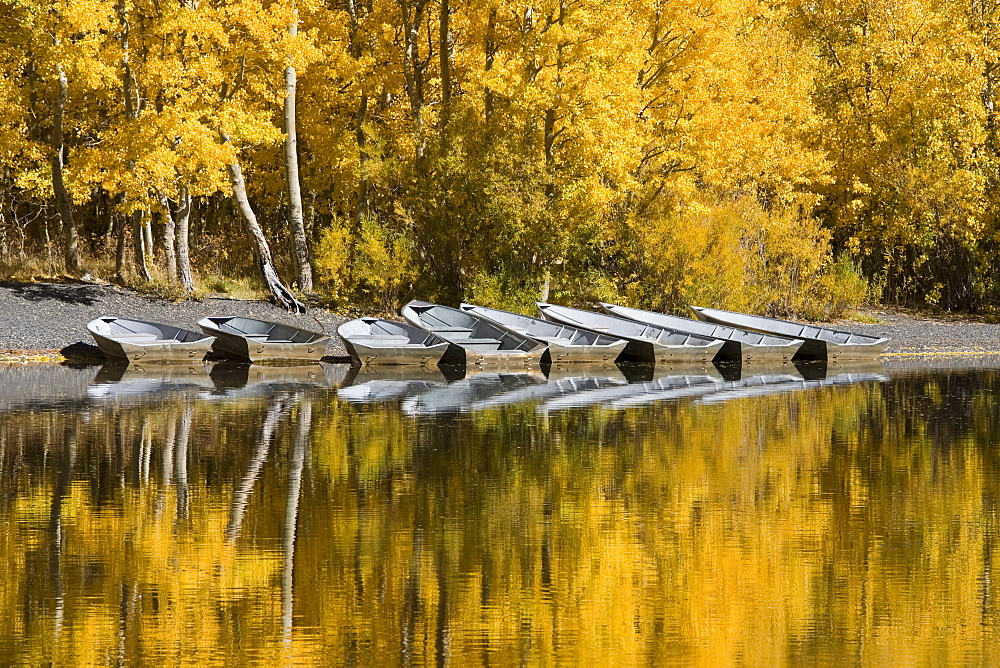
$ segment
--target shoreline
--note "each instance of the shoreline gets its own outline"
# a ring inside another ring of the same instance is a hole
[[[335,331],[347,318],[321,308],[312,308],[305,314],[292,314],[267,301],[213,297],[173,302],[144,295],[112,285],[101,283],[31,283],[0,281],[0,312],[7,316],[0,324],[0,361],[19,361],[23,360],[85,362],[92,358],[99,363],[104,359],[87,329],[87,322],[103,316],[114,316],[171,324],[198,332],[197,320],[210,315],[234,315],[267,320],[327,334],[331,337],[325,355],[334,359],[347,358],[347,353]]]
[[[0,312],[8,315],[6,322],[0,322],[0,364],[67,363],[103,363],[104,358],[87,332],[86,323],[105,314],[174,324],[196,330],[197,320],[208,315],[241,315],[293,325],[314,331],[322,330],[332,337],[323,361],[334,363],[346,362],[350,359],[335,329],[348,318],[315,306],[303,315],[291,314],[266,301],[212,297],[197,301],[172,302],[147,296],[104,283],[24,283],[0,281]],[[976,319],[966,315],[948,316],[915,313],[883,308],[873,308],[859,312],[860,320],[845,319],[817,324],[869,335],[890,337],[890,343],[880,360],[914,360],[950,357],[979,357],[1000,356],[1000,324]]]

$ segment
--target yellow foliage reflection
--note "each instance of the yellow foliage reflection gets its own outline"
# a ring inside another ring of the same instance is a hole
[[[0,551],[7,573],[0,585],[0,656],[4,663],[94,664],[112,662],[289,663],[557,663],[637,664],[995,662],[998,643],[991,575],[997,520],[998,465],[992,446],[1000,421],[995,395],[1000,375],[989,371],[908,375],[889,382],[825,387],[711,404],[688,399],[615,410],[598,406],[542,414],[532,402],[474,413],[413,417],[401,413],[398,400],[359,406],[319,393],[199,401],[168,397],[152,404],[123,401],[76,410],[31,410],[0,414]]]

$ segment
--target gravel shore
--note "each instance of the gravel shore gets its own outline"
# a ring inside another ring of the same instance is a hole
[[[326,355],[335,358],[346,358],[347,354],[340,339],[336,335],[336,327],[346,319],[331,312],[313,307],[305,315],[291,314],[266,301],[210,298],[199,301],[191,300],[177,303],[145,296],[108,284],[48,283],[22,283],[0,282],[0,351],[40,352],[65,350],[70,346],[85,353],[88,349],[97,350],[86,328],[88,321],[101,316],[110,315],[172,324],[197,331],[197,320],[208,315],[238,315],[286,323],[314,331],[322,330],[333,336]]]
[[[176,303],[148,297],[114,286],[105,284],[0,282],[0,351],[55,352],[72,347],[77,350],[96,349],[86,329],[87,322],[102,315],[113,315],[174,324],[196,330],[196,321],[203,316],[229,314],[259,318],[291,324],[312,330],[322,329],[333,336],[326,355],[336,359],[346,359],[346,350],[334,331],[345,319],[327,310],[312,307],[306,315],[292,315],[266,301],[211,298]],[[865,321],[843,320],[831,324],[837,328],[891,338],[887,352],[890,357],[983,354],[1000,353],[1000,325],[966,318],[939,317],[884,310],[870,310],[863,314]]]
[[[878,309],[863,312],[864,319],[876,322],[861,322],[854,320],[842,320],[832,324],[835,328],[871,335],[890,338],[890,343],[886,350],[887,356],[921,356],[969,354],[1000,354],[1000,324],[959,316],[935,316]]]

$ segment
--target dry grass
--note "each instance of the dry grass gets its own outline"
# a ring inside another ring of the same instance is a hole
[[[148,282],[141,279],[130,262],[124,269],[122,281],[116,277],[114,253],[81,254],[83,273],[79,276],[71,276],[66,273],[60,254],[42,252],[8,255],[0,253],[0,280],[22,282],[59,282],[80,280],[118,284],[145,295],[174,302],[192,299],[200,300],[210,296],[219,296],[237,299],[263,299],[267,296],[258,280],[249,278],[229,278],[214,272],[198,273],[194,275],[195,291],[189,294],[179,284],[169,280],[164,269],[154,264],[149,267],[153,279]]]
[[[860,310],[848,310],[842,317],[842,319],[848,320],[865,324],[883,324],[884,321],[876,314],[872,312]]]
[[[57,351],[6,351],[0,350],[0,365],[15,365],[30,364],[53,363],[58,364],[67,361],[65,357]]]

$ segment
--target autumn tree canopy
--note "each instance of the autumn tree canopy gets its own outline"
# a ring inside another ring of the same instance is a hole
[[[465,298],[517,309],[540,297],[577,303],[603,297],[667,310],[694,301],[763,312],[810,315],[872,295],[900,303],[976,310],[997,305],[1000,288],[991,271],[1000,250],[997,104],[1000,2],[762,2],[758,0],[553,0],[522,4],[463,0],[55,0],[0,0],[0,260],[8,273],[41,257],[70,275],[92,272],[125,281],[174,283],[189,291],[231,277],[263,276],[272,294],[292,308],[296,291],[315,291],[328,300],[388,309],[413,294],[452,302]]]

